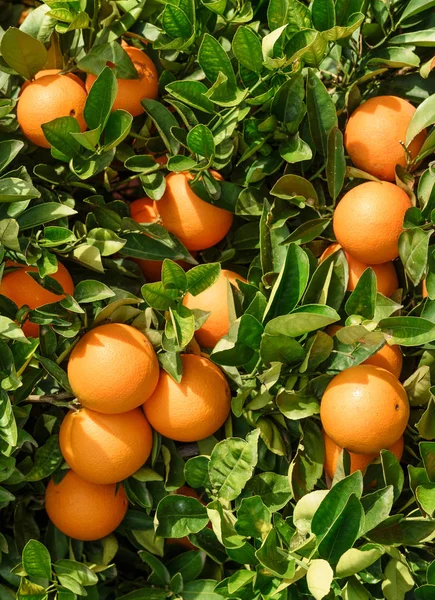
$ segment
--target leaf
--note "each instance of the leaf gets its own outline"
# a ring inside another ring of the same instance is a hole
[[[419,66],[420,62],[419,58],[410,48],[402,47],[386,47],[375,50],[375,55],[370,58],[367,63],[368,66],[377,68],[384,67],[390,68],[413,67]]]
[[[195,580],[200,574],[204,568],[206,556],[204,552],[198,551],[190,551],[188,552],[184,552],[176,556],[167,563],[167,567],[172,576],[177,573],[180,573],[185,583]]]
[[[202,530],[207,524],[209,519],[206,509],[196,498],[177,495],[170,495],[163,498],[158,504],[155,518],[156,528],[156,534],[161,537],[168,538],[181,538],[191,533],[196,533]]]
[[[52,148],[52,154],[54,148],[58,158],[67,162],[80,154],[80,144],[71,134],[80,133],[80,126],[77,120],[73,117],[69,116],[65,116],[53,120],[47,123],[42,124],[42,128],[45,136]]]
[[[143,99],[141,102],[144,108],[154,123],[167,149],[174,155],[178,153],[180,148],[180,144],[172,134],[170,129],[173,127],[178,127],[178,123],[173,114],[164,106],[160,102],[150,99]]]
[[[214,108],[213,103],[204,95],[207,93],[208,89],[201,81],[174,81],[164,87],[172,96],[194,108],[207,113],[214,113]]]
[[[232,42],[232,49],[234,54],[237,59],[244,67],[257,73],[261,73],[263,66],[263,59],[261,43],[256,33],[250,27],[242,26],[237,29]]]
[[[359,315],[367,319],[373,319],[375,311],[376,299],[377,292],[376,289],[377,285],[375,273],[372,268],[367,268],[362,274],[359,279],[358,282],[346,303],[345,308],[348,315]]]
[[[130,131],[133,120],[132,114],[124,110],[114,110],[110,115],[107,121],[104,133],[104,146],[106,150],[112,149],[121,143],[126,138]]]
[[[26,481],[39,481],[47,477],[53,473],[62,462],[63,458],[59,446],[59,438],[57,434],[49,437],[45,444],[36,450],[33,467],[26,477]]]
[[[19,227],[17,221],[14,219],[2,219],[0,222],[0,243],[7,248],[20,252],[20,247],[18,238],[19,232]]]
[[[2,172],[10,162],[12,162],[14,159],[24,147],[24,143],[19,140],[4,140],[0,142],[0,172]]]
[[[410,32],[397,35],[390,39],[390,43],[394,44],[403,45],[410,45],[422,47],[431,47],[435,45],[435,27],[430,29]]]
[[[113,73],[116,78],[127,79],[138,79],[138,73],[129,56],[117,41],[94,45],[89,52],[78,61],[77,65],[79,69],[97,76],[104,70],[108,63],[114,64]]]
[[[274,574],[285,579],[290,579],[293,577],[295,570],[295,561],[288,552],[287,556],[280,548],[276,531],[272,528],[269,532],[261,547],[255,554],[261,564]]]
[[[85,587],[95,585],[98,581],[97,575],[89,568],[85,565],[75,560],[61,559],[54,562],[54,569],[59,578],[63,577],[67,577],[76,582],[81,586]]]
[[[242,500],[237,512],[237,520],[235,527],[238,534],[247,537],[253,537],[257,539],[264,539],[272,527],[271,522],[271,513],[258,495],[242,499]]]
[[[395,558],[391,558],[386,566],[384,574],[385,579],[382,583],[382,591],[386,600],[404,600],[407,592],[413,588],[414,584],[413,578],[407,566]]]
[[[403,21],[435,6],[435,0],[410,0],[405,6],[405,8],[400,18],[399,22]]]
[[[361,534],[365,533],[375,528],[389,517],[394,501],[394,492],[392,486],[388,486],[366,495],[361,500],[365,513],[364,526],[361,531]]]
[[[435,401],[433,397],[431,397],[425,411],[416,425],[416,427],[422,437],[429,440],[435,440]]]
[[[109,118],[117,92],[118,86],[116,78],[113,72],[109,67],[105,67],[101,72],[93,84],[88,94],[84,110],[84,117],[87,124],[91,130],[98,129],[103,130]]]
[[[306,419],[300,426],[302,434],[299,443],[295,457],[290,465],[288,475],[293,495],[297,501],[307,493],[313,490],[323,471],[323,465],[325,457],[324,446],[320,431],[316,423],[312,420]]]
[[[415,346],[435,340],[435,325],[430,321],[420,317],[410,316],[404,317],[391,317],[383,319],[378,324],[380,329],[390,337],[389,343],[393,345],[396,344],[406,346]]]
[[[193,34],[193,25],[187,14],[179,7],[175,5],[167,4],[163,13],[162,20],[162,24],[164,29],[167,34],[174,38],[180,38],[187,39]]]
[[[38,577],[47,579],[51,579],[51,559],[50,554],[46,547],[40,542],[36,540],[30,540],[23,549],[22,557],[23,567],[28,575],[32,577]]]
[[[74,297],[79,304],[90,303],[106,299],[114,296],[115,294],[110,288],[101,282],[94,280],[81,280],[75,288]]]
[[[29,181],[15,177],[4,177],[0,179],[0,202],[8,202],[22,201],[40,197],[40,193]],[[10,212],[9,212],[10,216],[15,216]]]
[[[235,89],[236,87],[236,79],[231,62],[227,54],[219,42],[209,34],[205,32],[198,54],[198,61],[208,80],[212,83],[216,82],[220,73],[222,73],[227,79],[227,84],[230,90]]]
[[[167,586],[169,583],[171,578],[168,570],[164,564],[155,556],[145,551],[141,550],[139,553],[141,560],[147,564],[151,568],[153,581],[155,583],[162,586]]]
[[[291,492],[287,476],[281,475],[271,472],[263,472],[249,479],[242,494],[248,494],[260,496],[264,504],[268,507],[271,512],[276,512],[285,506],[288,502],[291,496]]]
[[[332,99],[321,80],[318,78],[313,69],[308,70],[306,98],[308,118],[311,134],[318,151],[326,156],[328,149],[328,137],[332,129],[338,126],[336,110]]]
[[[417,285],[423,277],[426,270],[429,242],[431,235],[431,231],[424,231],[419,228],[406,229],[400,234],[399,241],[399,253],[406,272],[414,285]]]
[[[42,224],[77,214],[77,211],[66,205],[55,202],[46,202],[46,203],[33,206],[26,210],[21,215],[16,218],[21,231],[42,225]]]
[[[51,360],[45,357],[39,355],[35,355],[35,356],[41,364],[41,365],[47,372],[50,375],[63,387],[65,391],[71,393],[72,391],[69,384],[67,376],[65,372],[61,367]]]
[[[198,579],[198,580],[190,582],[184,586],[183,593],[183,600],[223,600],[224,597],[214,590],[216,586],[216,581],[214,580]],[[165,591],[166,597],[167,595]]]
[[[327,561],[322,559],[315,559],[310,561],[306,577],[307,579],[307,585],[310,592],[315,600],[321,600],[327,596],[330,590],[332,582],[334,577],[334,573],[331,567]]]
[[[315,28],[319,31],[324,31],[333,28],[335,25],[335,8],[333,0],[314,0],[311,8],[313,24]]]
[[[424,129],[435,123],[435,96],[431,95],[422,102],[417,108],[408,126],[406,137],[406,143],[408,144]],[[433,2],[434,6],[435,2]]]
[[[207,159],[211,159],[215,152],[215,145],[213,136],[210,130],[204,124],[198,124],[190,130],[187,136],[187,145],[191,151]]]
[[[334,309],[327,306],[315,305],[305,305],[295,309],[291,314],[277,317],[268,322],[265,328],[265,333],[271,335],[283,335],[291,337],[298,337],[306,333],[320,329],[340,320],[339,316]]]
[[[257,448],[259,431],[255,431],[247,435],[247,441],[239,438],[228,438],[218,443],[214,448],[210,457],[209,470],[210,482],[217,491],[218,497],[228,501],[236,499],[245,486],[252,474],[257,462]]]
[[[48,596],[46,592],[45,588],[22,577],[20,583],[18,591],[16,597],[19,600],[47,600]]]
[[[146,284],[141,288],[142,295],[146,302],[153,308],[160,310],[167,310],[175,305],[175,301],[179,298],[180,294],[179,290],[165,288],[162,282],[157,282],[155,283]]]
[[[435,482],[435,442],[420,442],[419,446],[420,452],[426,472],[428,477],[431,482]]]
[[[329,193],[335,202],[343,186],[346,172],[346,165],[343,141],[343,136],[341,132],[337,127],[333,127],[328,135],[327,148],[326,170],[328,189]]]
[[[9,27],[2,37],[0,48],[1,54],[10,67],[26,79],[33,79],[36,73],[42,69],[47,59],[47,51],[43,43],[23,31],[13,27]]]
[[[360,548],[352,548],[346,551],[340,558],[335,570],[337,577],[342,578],[351,576],[360,572],[367,568],[379,559],[383,555],[385,551],[382,546],[373,544],[366,544]]]
[[[270,30],[272,31],[287,24],[288,20],[289,0],[270,0],[267,11],[267,18]]]
[[[186,272],[187,282],[187,291],[195,297],[213,285],[217,280],[221,273],[221,268],[219,263],[210,263],[196,266]]]
[[[394,500],[397,500],[402,491],[404,482],[404,475],[398,459],[393,453],[387,450],[381,450],[380,457],[381,455],[381,462],[385,486],[393,486]]]

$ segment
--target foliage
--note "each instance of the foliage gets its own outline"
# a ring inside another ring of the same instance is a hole
[[[1,43],[0,80],[0,227],[1,259],[20,259],[38,267],[39,281],[50,290],[61,292],[52,277],[59,259],[67,264],[76,284],[75,295],[29,312],[0,295],[0,500],[2,512],[0,598],[181,599],[189,600],[334,598],[403,600],[412,588],[416,598],[432,598],[435,585],[433,539],[435,535],[435,379],[435,249],[430,240],[435,220],[435,163],[430,162],[435,145],[435,79],[431,72],[435,34],[433,0],[335,0],[253,0],[46,0],[42,2],[0,2]],[[66,407],[73,401],[64,366],[79,333],[106,320],[129,323],[143,331],[156,347],[161,364],[175,379],[181,376],[178,354],[192,343],[194,331],[205,317],[182,306],[185,293],[197,294],[215,281],[221,264],[250,279],[235,293],[231,332],[212,349],[211,358],[227,373],[233,391],[232,414],[223,433],[191,445],[156,438],[151,463],[127,481],[130,510],[116,533],[95,544],[69,540],[49,523],[42,502],[49,475],[61,476],[64,466],[56,435]],[[397,183],[412,196],[416,205],[407,212],[397,265],[402,292],[390,300],[374,292],[369,271],[351,295],[347,292],[347,264],[341,251],[318,264],[317,258],[334,237],[330,221],[335,203],[345,191],[371,176],[353,168],[345,155],[342,132],[348,115],[365,97],[394,93],[419,105],[409,128],[407,143],[426,126],[430,135],[410,170],[397,169]],[[403,375],[412,408],[403,467],[386,451],[364,476],[347,474],[345,460],[329,492],[323,474],[324,451],[318,416],[322,392],[334,374],[371,356],[387,341],[401,344],[406,355]],[[145,195],[158,201],[165,191],[165,173],[186,170],[195,173],[192,189],[206,201],[235,213],[234,225],[225,240],[194,258],[161,224],[140,225],[131,218],[128,200]],[[98,75],[85,107],[89,130],[81,134],[74,117],[62,117],[43,126],[52,151],[34,147],[21,135],[14,112],[20,87],[43,67]],[[135,78],[134,66],[120,45],[121,38],[146,50],[158,67],[160,99],[143,101],[144,114],[134,119],[123,110],[111,111],[119,77]],[[134,259],[164,260],[161,283],[146,283]],[[19,325],[27,318],[41,325],[39,340],[26,339]],[[187,536],[197,549],[183,552],[163,539]],[[203,502],[173,493],[185,483],[198,490]],[[346,326],[334,340],[323,329],[342,319]],[[197,265],[186,273],[173,261],[181,259]],[[210,167],[223,173],[222,184],[209,176]],[[421,282],[426,277],[429,298],[422,301]],[[167,166],[154,160],[160,154],[168,156]]]

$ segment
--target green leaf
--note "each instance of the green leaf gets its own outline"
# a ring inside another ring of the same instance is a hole
[[[117,146],[126,138],[130,131],[133,120],[132,114],[124,110],[114,110],[110,115],[107,121],[104,133],[104,146],[107,151]]]
[[[306,577],[308,588],[315,600],[321,600],[327,596],[330,590],[334,575],[333,570],[328,562],[322,559],[315,559],[310,561]]]
[[[360,277],[354,291],[351,294],[345,305],[345,309],[348,315],[359,315],[367,319],[373,319],[375,310],[377,292],[376,291],[376,276],[372,268],[367,268]]]
[[[319,152],[326,156],[328,151],[328,137],[332,129],[338,126],[336,110],[332,99],[324,85],[318,77],[313,69],[308,70],[306,98],[309,125],[312,137]]]
[[[19,600],[46,600],[48,597],[45,588],[22,577],[20,583],[18,591],[16,597]]]
[[[169,289],[173,289],[183,291],[187,290],[188,282],[187,277],[184,269],[174,262],[169,259],[164,259],[162,266],[162,282],[165,288]]]
[[[84,110],[84,117],[87,124],[91,130],[98,129],[103,130],[109,118],[118,89],[117,81],[112,69],[105,67],[99,75],[89,91]]]
[[[435,482],[435,442],[420,442],[419,446],[420,452],[426,472],[430,481]]]
[[[391,558],[388,563],[385,569],[384,574],[385,579],[382,583],[382,591],[386,600],[404,600],[406,593],[414,587],[414,581],[411,573],[406,565],[402,562],[395,558]]]
[[[238,534],[247,537],[253,537],[257,539],[264,539],[272,527],[271,522],[271,512],[265,505],[259,496],[254,496],[243,499],[237,511],[237,520],[235,527]]]
[[[216,82],[220,73],[222,73],[227,79],[227,85],[231,91],[236,88],[236,80],[233,68],[230,60],[227,54],[219,42],[209,34],[205,33],[204,37],[198,52],[198,61],[208,80],[212,83]]]
[[[346,551],[340,558],[335,570],[337,577],[342,578],[351,576],[360,572],[367,568],[379,559],[383,555],[385,551],[382,546],[373,544],[366,544],[360,548],[352,548]]]
[[[422,437],[426,439],[433,440],[435,439],[435,401],[432,396],[425,411],[416,425],[416,427]]]
[[[167,350],[176,352],[181,350],[192,340],[195,330],[195,321],[194,314],[186,307],[180,304],[174,309],[169,307],[169,312],[170,320],[167,322],[165,330],[165,337],[163,341],[163,347]]]
[[[113,72],[116,78],[127,79],[138,79],[138,73],[133,63],[128,55],[118,42],[113,42],[94,45],[90,51],[82,58],[78,61],[77,65],[79,69],[97,76],[105,69],[108,63],[114,64]]]
[[[182,9],[175,5],[167,4],[163,12],[162,21],[163,28],[167,34],[174,38],[179,38],[188,39],[193,33],[193,25],[188,16]]]
[[[115,294],[110,288],[101,282],[94,280],[81,280],[75,288],[74,297],[79,304],[90,303],[106,299],[114,296]]]
[[[180,144],[172,134],[170,129],[173,127],[178,127],[178,123],[173,114],[164,106],[160,102],[150,99],[143,99],[141,102],[144,108],[154,123],[168,151],[175,155],[179,152]]]
[[[256,551],[255,555],[263,566],[277,576],[286,579],[290,579],[294,576],[295,568],[295,560],[288,552],[288,554],[280,548],[278,537],[276,531],[272,528],[269,532],[260,549]]]
[[[297,501],[304,495],[313,490],[323,471],[323,465],[325,457],[323,440],[318,426],[313,420],[305,419],[300,425],[301,436],[295,457],[290,465],[288,475],[293,495]]]
[[[14,159],[24,147],[24,142],[17,140],[4,140],[0,142],[0,172],[2,172],[10,162],[12,162]]]
[[[0,390],[0,438],[5,441],[8,445],[15,446],[17,445],[18,436],[18,432],[14,414],[12,409],[12,405],[7,393],[3,390]]]
[[[140,559],[147,564],[152,570],[152,574],[153,582],[159,585],[164,586],[168,586],[171,578],[168,570],[165,566],[157,557],[143,550],[139,552]]]
[[[399,243],[399,253],[406,272],[414,285],[417,285],[423,277],[426,270],[428,253],[428,246],[431,235],[431,231],[425,231],[419,228],[406,229],[400,234]]]
[[[399,22],[403,21],[435,6],[435,0],[411,0],[405,5],[405,9],[402,14]]]
[[[187,145],[191,151],[209,160],[215,153],[215,145],[213,136],[210,130],[204,124],[198,124],[190,130],[187,136]]]
[[[0,337],[12,340],[16,340],[24,343],[28,343],[28,342],[23,332],[19,326],[13,321],[9,318],[4,316],[0,316]]]
[[[237,498],[251,476],[258,460],[257,449],[259,431],[255,431],[248,435],[246,441],[239,438],[228,438],[218,443],[214,448],[210,457],[209,470],[210,482],[217,491],[217,496],[225,500],[230,501]]]
[[[327,177],[328,191],[335,202],[343,186],[346,172],[346,164],[343,141],[343,136],[339,128],[333,127],[328,135],[327,148],[326,173]]]
[[[23,566],[27,574],[32,577],[38,577],[47,579],[51,579],[51,559],[50,554],[46,547],[40,542],[36,540],[30,540],[24,548],[22,555]]]
[[[363,497],[361,501],[365,512],[364,526],[361,531],[361,535],[375,528],[389,517],[394,501],[394,492],[392,486],[387,486]]]
[[[408,316],[402,317],[391,317],[383,319],[378,324],[380,329],[390,337],[389,342],[391,345],[415,346],[431,342],[435,339],[435,325],[430,321],[421,317]]]
[[[263,472],[249,479],[243,492],[243,494],[257,495],[260,496],[264,504],[268,507],[271,512],[276,512],[285,506],[291,498],[291,492],[287,475],[286,476],[271,472]]]
[[[360,526],[364,518],[363,508],[357,496],[351,494],[345,506],[322,539],[318,548],[320,556],[333,565],[337,564],[340,558],[345,552],[351,548],[358,537]]]
[[[96,228],[88,232],[87,241],[91,246],[95,246],[99,251],[102,256],[109,256],[116,253],[124,247],[126,240],[122,239],[110,229]]]
[[[183,600],[223,600],[224,597],[214,590],[216,586],[216,582],[217,581],[213,580],[200,579],[195,581],[190,582],[184,586],[183,593]]]
[[[26,477],[26,481],[39,481],[51,475],[58,467],[62,462],[63,458],[60,450],[58,434],[49,437],[45,444],[36,450],[33,467]]]
[[[43,43],[25,32],[11,26],[4,34],[1,41],[0,49],[2,56],[9,66],[26,79],[33,79],[36,73],[42,69],[46,62],[47,58],[47,51]]]
[[[422,102],[417,108],[408,126],[406,137],[406,143],[408,144],[424,129],[435,123],[435,96],[431,95]]]
[[[257,73],[261,73],[263,66],[263,59],[261,43],[256,33],[250,27],[242,26],[237,29],[237,30],[232,42],[232,49],[234,54],[237,59],[244,67]]]
[[[206,556],[204,552],[198,551],[190,551],[188,552],[184,552],[176,556],[167,563],[167,567],[172,576],[177,573],[180,573],[185,583],[195,580],[200,574],[204,568]]]
[[[19,231],[19,225],[15,219],[4,219],[0,221],[0,243],[7,248],[17,251],[20,251],[20,247],[18,239]]]
[[[201,81],[174,81],[164,87],[172,96],[194,108],[207,113],[214,113],[213,103],[204,94],[209,90]]]
[[[48,202],[36,205],[31,207],[16,218],[21,231],[42,225],[42,224],[60,219],[77,214],[77,211],[65,204],[61,204],[56,202]]]
[[[298,337],[306,333],[320,329],[340,320],[339,316],[335,310],[327,306],[315,305],[304,305],[294,310],[292,314],[277,317],[268,322],[265,328],[265,333],[271,335],[283,335],[291,337]]]
[[[53,120],[47,123],[42,124],[42,129],[47,140],[55,151],[58,158],[67,162],[80,154],[80,144],[71,134],[80,133],[80,125],[75,117],[65,116]]]
[[[187,291],[195,297],[205,290],[213,285],[219,277],[221,272],[221,268],[219,263],[210,263],[196,266],[186,272],[187,282]]]
[[[145,284],[141,289],[142,295],[146,302],[153,308],[160,310],[168,310],[169,308],[174,306],[176,300],[179,298],[180,294],[179,290],[165,288],[162,282]]]
[[[312,17],[314,27],[319,31],[324,31],[333,28],[335,25],[335,8],[333,0],[314,0],[311,7]]]
[[[64,370],[57,364],[51,360],[45,357],[39,355],[35,355],[43,368],[47,371],[47,373],[53,377],[64,389],[66,391],[71,393],[72,391],[69,385],[68,379],[66,374]]]
[[[290,420],[297,420],[319,414],[320,410],[320,406],[316,397],[302,392],[282,390],[276,398],[276,403],[280,411]]]
[[[272,31],[287,24],[288,20],[289,0],[270,0],[268,5],[267,14],[267,18],[270,30]]]
[[[386,47],[378,49],[375,51],[373,56],[368,60],[367,65],[371,67],[385,67],[389,68],[416,67],[420,65],[420,59],[410,48],[400,47]]]
[[[404,482],[404,475],[399,461],[393,453],[387,450],[381,450],[380,457],[381,455],[381,462],[385,486],[393,486],[394,500],[397,500],[402,491]]]
[[[304,86],[304,81],[302,75],[298,74],[285,81],[278,90],[274,97],[271,108],[271,112],[294,133],[293,128],[299,124],[301,118],[304,114],[304,106],[303,101],[305,93]]]
[[[435,46],[435,28],[429,29],[400,34],[395,36],[389,40],[391,44],[408,45],[407,44],[419,47],[431,47]]]
[[[29,181],[15,177],[3,177],[0,181],[0,202],[4,202],[8,203],[18,201],[22,201],[40,197],[40,193]],[[9,215],[14,216],[10,212]]]
[[[206,508],[195,498],[178,495],[170,495],[163,498],[158,504],[155,518],[156,526],[156,534],[161,537],[168,538],[181,538],[191,533],[196,533],[202,530],[207,524],[209,519]]]
[[[74,560],[64,559],[59,559],[54,564],[54,569],[59,578],[66,576],[80,585],[86,587],[95,585],[98,581],[97,574],[85,565]]]

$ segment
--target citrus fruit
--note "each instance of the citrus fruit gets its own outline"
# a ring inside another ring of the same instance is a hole
[[[216,282],[211,286],[196,296],[187,293],[183,301],[184,305],[191,309],[198,309],[211,312],[204,324],[195,332],[195,336],[200,345],[207,348],[213,348],[219,340],[228,333],[230,327],[228,297],[228,283],[237,286],[237,280],[246,281],[246,280],[233,271],[225,270],[221,270],[220,274]]]
[[[385,263],[397,257],[399,253],[398,240],[403,228],[403,222],[405,213],[412,205],[408,195],[399,187],[388,182],[366,182],[355,187],[345,194],[335,209],[333,219],[333,229],[338,242],[353,258],[369,265]]]
[[[377,291],[388,297],[397,289],[399,285],[396,271],[394,265],[391,261],[382,264],[368,265],[361,262],[354,258],[348,253],[344,252],[348,265],[349,276],[347,290],[353,292],[363,272],[370,266],[375,271],[377,286]],[[329,256],[341,248],[340,244],[333,243],[324,251],[320,258],[321,262]]]
[[[81,477],[93,483],[107,484],[119,482],[135,473],[146,461],[151,453],[152,445],[152,431],[142,411],[138,408],[119,414],[104,414],[85,408],[68,412],[61,425],[59,439],[62,453],[69,466]]]
[[[201,356],[186,354],[181,356],[183,369],[181,382],[179,384],[162,369],[157,387],[152,395],[144,405],[145,414],[149,422],[154,429],[167,438],[183,442],[191,442],[201,440],[215,433],[224,423],[228,416],[230,409],[230,390],[227,382],[221,370],[209,360]]]
[[[100,539],[108,535],[117,528],[125,516],[128,506],[128,501],[122,485],[110,484],[102,485],[89,482],[83,479],[73,471],[69,470],[61,482],[57,484],[51,479],[46,489],[45,504],[46,510],[51,521],[58,529],[66,535],[79,540],[88,541]]]
[[[34,80],[38,80],[42,77],[49,75],[56,75],[61,73],[61,69],[46,69],[42,70],[35,74]],[[85,90],[85,84],[83,80],[79,77],[73,73],[66,73],[65,76],[71,79],[77,83]],[[23,83],[20,90],[20,94],[31,84],[33,80],[31,81],[27,81]]]
[[[423,280],[422,285],[422,296],[423,298],[427,298],[428,297],[428,293],[427,289],[426,280]]]
[[[126,324],[114,323],[100,326],[91,330],[82,337],[71,353],[68,365],[68,376],[72,390],[84,407],[103,413],[122,413],[137,407],[147,400],[154,391],[159,377],[159,367],[155,352],[149,341],[140,331]]]
[[[151,223],[159,221],[158,204],[154,201],[146,197],[131,202],[130,207],[132,218],[139,223]],[[139,266],[145,277],[148,282],[152,282],[161,281],[161,272],[163,261],[157,260],[135,259],[135,261]],[[187,270],[193,266],[193,265],[183,260],[177,260],[176,263],[180,265],[183,269]],[[191,253],[194,258],[198,252],[192,251]]]
[[[158,202],[158,210],[164,227],[178,238],[189,251],[206,249],[216,244],[225,237],[231,226],[233,219],[232,213],[202,200],[189,186],[189,181],[193,180],[193,174],[180,172],[182,173],[170,173],[166,178],[166,191]],[[214,179],[222,179],[217,173],[213,173]]]
[[[124,46],[124,49],[130,58],[138,74],[138,79],[117,79],[118,88],[112,111],[120,109],[127,111],[134,117],[139,115],[145,111],[140,101],[145,98],[152,99],[156,99],[158,95],[158,74],[155,66],[152,60],[141,50],[132,46]],[[86,88],[89,92],[96,79],[95,75],[88,73],[86,80]]]
[[[386,343],[382,348],[363,362],[362,364],[368,364],[380,367],[392,373],[397,379],[400,376],[403,363],[403,356],[399,345],[390,345]],[[331,325],[325,330],[329,335],[333,336],[343,327],[340,325]]]
[[[58,295],[44,288],[28,274],[29,272],[38,273],[38,268],[7,261],[6,267],[19,267],[14,271],[12,271],[3,276],[0,285],[0,294],[5,296],[11,300],[20,308],[25,305],[29,306],[32,310],[44,305],[60,301],[66,296],[64,295]],[[71,295],[74,293],[74,285],[71,276],[63,264],[58,261],[58,269],[56,273],[49,275],[60,284],[64,292]],[[25,335],[29,337],[37,337],[39,334],[39,325],[26,320],[22,328]]]
[[[388,448],[404,433],[409,417],[409,405],[406,393],[402,385],[393,374],[386,370],[376,366],[364,364],[348,368],[334,377],[328,385],[321,401],[320,416],[325,432],[339,446],[351,452],[366,454],[378,453],[382,448]]]
[[[333,479],[337,467],[337,463],[342,450],[324,431],[323,433],[325,448],[325,461],[324,465],[325,471],[329,478]],[[364,473],[368,465],[380,455],[378,453],[368,454],[359,454],[350,452],[350,473],[360,470]],[[404,439],[402,435],[400,438],[387,449],[393,453],[400,460],[402,456],[404,448]]]
[[[406,154],[401,142],[406,143],[406,133],[410,122],[416,110],[408,101],[396,96],[380,96],[368,99],[356,109],[350,117],[345,130],[344,141],[347,152],[355,166],[381,179],[395,181],[395,168],[397,164],[406,167]],[[422,130],[411,143],[408,150],[413,158],[418,154],[426,138],[426,130]]]
[[[25,136],[36,145],[46,148],[51,148],[43,132],[41,125],[60,117],[71,116],[76,118],[82,133],[88,128],[84,118],[84,110],[87,94],[81,83],[76,82],[78,78],[56,73],[48,75],[43,75],[30,82],[26,83],[18,100],[17,109],[17,120]]]

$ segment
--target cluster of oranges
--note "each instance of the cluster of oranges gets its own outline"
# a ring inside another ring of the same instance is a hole
[[[25,136],[36,145],[46,148],[51,147],[42,130],[42,125],[57,118],[69,116],[76,118],[82,133],[87,129],[84,112],[87,96],[96,78],[93,74],[88,74],[85,83],[74,73],[61,74],[59,69],[41,70],[33,80],[24,84],[21,90],[17,106],[17,120]],[[112,110],[122,109],[128,111],[133,117],[141,114],[144,110],[141,104],[143,98],[157,99],[158,91],[158,76],[155,66],[150,58],[142,51],[134,47],[123,44],[124,49],[131,60],[138,74],[138,79],[118,79],[118,90]]]
[[[177,382],[160,368],[156,354],[148,339],[138,330],[126,324],[114,323],[99,326],[85,334],[75,346],[69,358],[68,375],[71,387],[81,405],[80,409],[71,409],[63,421],[60,430],[60,447],[70,469],[60,482],[50,481],[46,493],[46,509],[52,522],[64,533],[76,539],[93,540],[106,536],[118,526],[124,517],[128,506],[127,498],[121,482],[141,468],[150,455],[153,444],[152,428],[164,436],[175,441],[192,442],[208,437],[223,425],[230,411],[230,390],[225,376],[211,361],[199,355],[185,354],[181,356],[183,368],[181,381]]]
[[[356,186],[343,196],[334,212],[333,227],[338,243],[330,245],[321,256],[321,261],[341,248],[345,251],[349,269],[348,291],[353,291],[361,275],[367,267],[371,266],[376,275],[378,291],[386,296],[390,296],[398,287],[398,280],[393,261],[399,255],[398,240],[403,228],[404,214],[412,205],[411,200],[403,189],[394,184],[396,165],[406,166],[406,154],[401,142],[406,139],[406,131],[416,109],[408,102],[398,97],[390,96],[380,96],[368,100],[352,113],[345,131],[344,140],[346,148],[355,166],[383,181],[370,181]],[[424,142],[427,131],[422,131],[410,144],[407,151],[412,158],[416,157]]]
[[[389,297],[399,285],[393,261],[399,254],[398,244],[406,211],[412,204],[407,194],[394,183],[396,165],[406,166],[406,154],[401,142],[406,139],[406,131],[415,110],[411,104],[401,98],[390,96],[381,96],[367,100],[351,116],[346,127],[344,139],[346,148],[355,166],[382,181],[370,181],[354,187],[342,198],[334,212],[333,227],[338,243],[328,246],[320,260],[343,248],[349,267],[348,291],[353,291],[366,267],[371,266],[376,274],[378,291]],[[385,345],[361,365],[349,368],[332,379],[322,398],[320,414],[324,432],[325,450],[325,471],[329,479],[333,478],[342,449],[349,451],[351,472],[364,469],[378,456],[381,449],[389,449],[400,461],[404,446],[403,436],[409,417],[409,406],[405,390],[399,380],[403,360],[400,347]],[[422,131],[406,149],[411,158],[415,158],[424,143],[427,131]],[[334,336],[342,326],[332,326],[326,331]]]

